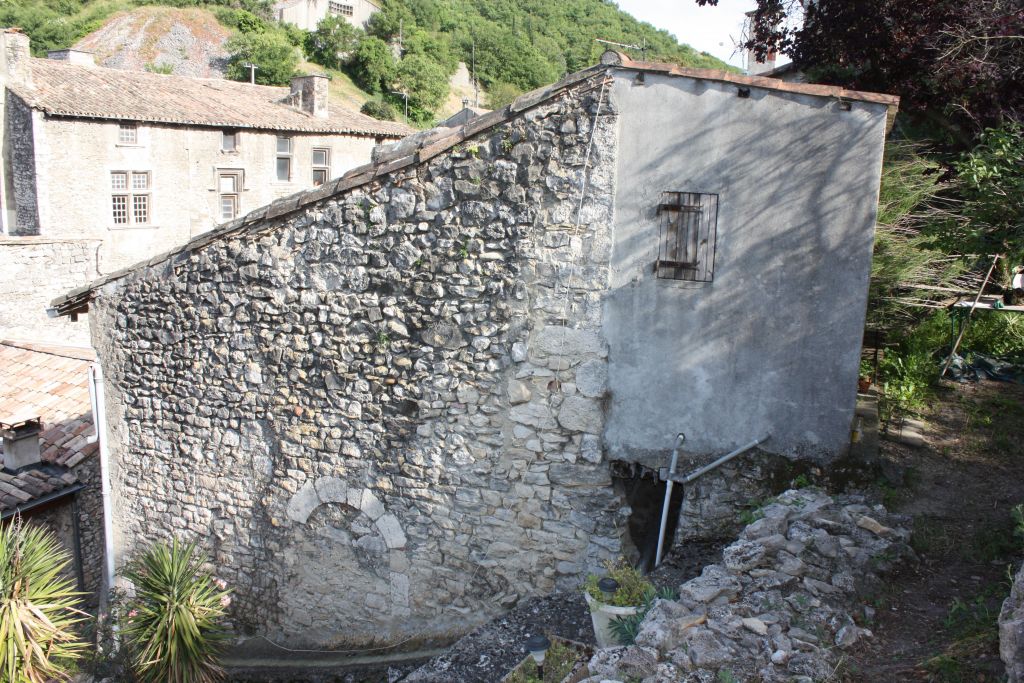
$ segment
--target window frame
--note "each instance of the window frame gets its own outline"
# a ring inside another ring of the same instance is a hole
[[[292,182],[293,172],[292,158],[294,149],[294,139],[290,136],[279,136],[276,137],[275,148],[275,176],[276,182],[283,183],[288,183]],[[281,178],[280,169],[281,162],[285,162],[287,170],[287,178]],[[287,151],[282,152],[281,147],[281,142],[287,142]]]
[[[320,186],[330,180],[331,174],[331,149],[328,147],[313,147],[311,153],[312,181],[314,187]],[[317,163],[317,154],[323,152],[324,158],[323,163]],[[319,182],[317,180],[318,174],[322,174],[324,179]]]
[[[221,130],[221,143],[220,150],[222,153],[233,154],[237,154],[239,145],[239,131],[235,130]],[[229,150],[225,145],[225,140],[229,138],[232,140],[232,145]]]
[[[125,229],[139,227],[153,227],[153,209],[152,194],[153,190],[152,171],[146,170],[117,169],[110,171],[111,213],[112,225],[117,229]],[[135,184],[138,179],[145,180],[141,186]],[[118,184],[117,177],[123,178],[123,184]]]
[[[241,213],[241,196],[244,189],[244,171],[241,169],[218,169],[216,173],[217,207],[217,214],[219,218],[219,222],[224,222],[232,220],[238,217]],[[225,178],[230,178],[234,180],[234,191],[230,192],[224,192],[221,182]],[[233,205],[233,214],[229,217],[225,216],[224,211],[224,203],[225,199],[231,200]]]
[[[139,127],[137,123],[133,122],[119,122],[118,127],[117,144],[124,146],[139,146]]]

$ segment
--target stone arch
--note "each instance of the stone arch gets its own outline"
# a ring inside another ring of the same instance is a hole
[[[331,504],[345,505],[360,512],[370,520],[386,546],[389,558],[389,578],[390,598],[392,606],[391,612],[397,616],[409,614],[409,578],[406,572],[409,565],[406,555],[407,539],[400,520],[393,514],[388,512],[371,489],[351,486],[338,477],[322,477],[307,482],[289,500],[286,511],[287,517],[296,525],[305,525],[319,506]]]

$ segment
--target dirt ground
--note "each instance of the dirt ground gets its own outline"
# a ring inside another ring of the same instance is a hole
[[[997,618],[1001,602],[1009,592],[1011,569],[1018,567],[1024,552],[1024,539],[1016,535],[1011,509],[1024,501],[1024,386],[985,381],[967,384],[945,383],[932,405],[922,412],[928,445],[917,449],[883,440],[880,448],[888,476],[875,483],[874,492],[888,508],[914,517],[912,545],[921,560],[917,565],[904,567],[879,594],[868,599],[865,621],[876,637],[844,663],[842,680],[872,682],[923,681],[944,683],[1002,681],[1006,675],[998,654]]]

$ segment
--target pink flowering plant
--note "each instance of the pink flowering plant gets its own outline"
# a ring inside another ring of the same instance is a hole
[[[156,543],[131,563],[124,574],[135,586],[136,597],[129,602],[123,625],[124,640],[130,651],[132,669],[141,683],[209,683],[223,679],[224,672],[219,665],[219,657],[226,635],[222,625],[231,599],[226,583],[204,569],[208,559],[195,546],[174,540],[172,544]]]

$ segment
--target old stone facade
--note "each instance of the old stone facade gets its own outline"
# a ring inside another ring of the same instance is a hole
[[[326,77],[296,78],[291,90],[223,81],[124,71],[87,65],[92,56],[67,49],[46,60],[28,57],[28,37],[15,32],[0,32],[13,64],[0,71],[0,88],[4,94],[3,199],[0,227],[11,238],[2,245],[16,246],[15,237],[39,236],[56,245],[47,259],[58,264],[74,240],[90,257],[86,276],[77,269],[33,273],[32,280],[47,277],[43,296],[49,299],[65,289],[71,276],[77,285],[176,247],[219,224],[302,189],[311,188],[368,161],[375,144],[398,139],[411,130],[400,124],[376,121],[355,112],[329,111]],[[44,308],[20,308],[5,300],[0,313],[31,333],[26,338],[66,343],[64,326],[47,320]],[[72,341],[88,342],[83,335]],[[46,250],[36,242],[37,253]]]
[[[365,28],[370,18],[381,9],[379,5],[371,0],[283,0],[274,4],[274,13],[279,21],[290,23],[308,31],[315,31],[319,22],[327,17],[334,16],[342,17],[354,27]]]
[[[163,258],[111,275],[53,302],[62,315],[89,309],[94,346],[105,371],[119,563],[127,560],[144,540],[175,535],[198,540],[235,589],[238,630],[290,646],[339,647],[443,637],[466,630],[523,596],[571,585],[609,559],[633,552],[627,521],[631,511],[610,475],[609,459],[651,463],[679,427],[667,420],[661,433],[646,418],[629,430],[631,413],[672,414],[697,423],[706,407],[686,400],[695,384],[678,382],[669,394],[664,384],[700,361],[721,350],[727,363],[766,350],[771,373],[791,372],[793,399],[774,412],[758,404],[756,427],[778,424],[778,455],[796,456],[801,437],[816,446],[816,456],[841,454],[846,380],[852,417],[856,370],[846,362],[861,338],[827,338],[840,348],[836,387],[808,398],[801,393],[811,367],[798,371],[784,352],[792,338],[768,336],[755,351],[729,342],[724,334],[674,347],[668,338],[703,297],[718,300],[734,282],[666,284],[641,278],[655,260],[643,261],[657,235],[656,210],[663,183],[647,182],[652,168],[679,168],[678,192],[734,191],[741,200],[721,212],[719,274],[737,274],[765,253],[774,230],[784,233],[793,205],[755,207],[767,216],[752,247],[743,175],[722,189],[711,186],[728,160],[697,158],[688,172],[679,148],[752,113],[732,106],[794,112],[832,132],[806,182],[817,186],[789,198],[799,204],[851,182],[868,184],[848,195],[849,201],[875,200],[888,97],[841,92],[858,101],[852,110],[823,108],[840,90],[625,62],[619,56],[609,67],[590,68],[456,129],[439,129],[412,137],[332,184],[282,200],[216,230]],[[868,268],[873,209],[858,205],[820,226],[828,241],[848,235],[849,248],[816,250],[845,274],[829,297],[861,310],[843,314],[841,331],[863,316],[864,292],[853,291]],[[660,93],[671,102],[691,103],[688,125],[651,127],[647,164],[634,138],[639,103]],[[742,442],[750,425],[719,420],[696,434],[695,458]],[[741,402],[746,384],[713,386],[712,401]],[[816,400],[829,405],[792,426],[785,411]],[[656,311],[666,324],[630,327],[629,296],[638,315]],[[816,173],[844,157],[851,176]],[[764,124],[774,143],[801,130]],[[769,291],[804,317],[803,302],[785,302],[786,287]],[[658,353],[631,355],[644,334]],[[638,394],[638,377],[659,390]],[[819,345],[804,343],[802,355],[816,353]],[[842,157],[851,144],[867,151]]]
[[[606,348],[600,336],[601,294],[607,276],[615,120],[600,73],[569,94],[470,140],[422,166],[398,172],[279,220],[269,218],[244,235],[221,240],[161,268],[160,283],[144,271],[126,277],[93,306],[95,342],[107,371],[119,542],[122,560],[145,539],[181,534],[204,542],[220,572],[236,589],[240,627],[290,643],[335,646],[440,634],[467,628],[526,594],[545,592],[620,554],[625,510],[610,484],[600,445]],[[597,124],[588,173],[584,168],[592,126]],[[588,183],[578,226],[584,177]]]
[[[0,327],[5,338],[24,339],[35,339],[39,337],[40,324],[46,317],[45,311],[52,297],[51,292],[74,288],[101,275],[96,268],[96,257],[101,245],[99,240],[57,239],[41,237],[0,237],[0,254],[3,254],[4,305],[0,306]],[[55,318],[45,322],[47,333],[43,336],[58,338],[67,344],[87,345],[89,341],[88,330],[66,318]]]

